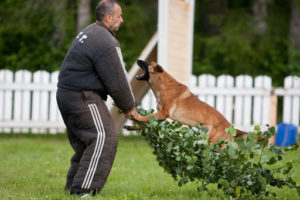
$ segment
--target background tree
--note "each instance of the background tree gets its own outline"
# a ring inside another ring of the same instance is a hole
[[[289,37],[291,45],[290,50],[289,64],[289,69],[291,72],[292,73],[299,73],[300,71],[299,67],[300,59],[299,55],[300,51],[300,5],[300,1],[298,0],[291,0],[291,10],[290,29],[290,33]]]
[[[254,76],[262,74],[271,76],[273,79],[273,84],[277,85],[282,84],[283,77],[292,73],[288,68],[289,52],[289,33],[290,5],[283,0],[264,1],[260,0],[245,1],[233,0],[222,1],[223,10],[223,14],[219,15],[211,11],[213,5],[219,1],[198,0],[196,4],[194,53],[193,72],[196,74],[209,73],[217,75],[224,74],[229,74],[235,76],[241,74],[248,74]],[[213,31],[217,25],[219,28],[217,32]],[[299,61],[296,66],[295,68],[299,68]],[[293,74],[300,73],[295,70]],[[256,9],[259,4],[261,9]],[[266,24],[262,26],[259,24]],[[260,26],[265,28],[259,28]]]
[[[267,27],[267,23],[265,20],[267,16],[267,4],[266,0],[253,0],[253,4],[252,9],[253,13],[254,29],[254,33],[258,34],[259,35],[264,35],[266,32]]]
[[[193,65],[193,73],[198,75],[204,73],[210,73],[215,75],[228,74],[235,76],[240,74],[259,75],[268,75],[272,77],[274,85],[281,85],[283,78],[288,75],[300,75],[300,51],[299,26],[300,22],[298,0],[287,1],[283,0],[253,0],[249,1],[231,0],[196,0]],[[0,68],[6,68],[14,70],[27,69],[33,71],[41,69],[49,71],[58,70],[70,44],[80,29],[89,23],[95,21],[94,10],[99,0],[29,0],[25,1],[17,0],[2,0],[0,4]],[[123,10],[124,22],[117,33],[117,37],[120,42],[127,69],[130,68],[157,28],[157,1],[149,0],[119,0]]]
[[[46,0],[42,1],[36,0],[29,0],[25,1],[17,0],[5,0],[0,2],[0,68],[5,68],[13,70],[23,69],[27,69],[31,71],[42,70],[52,71],[58,70],[63,59],[72,40],[83,27],[95,20],[94,9],[100,0]],[[120,1],[124,12],[123,17],[126,23],[121,26],[117,36],[121,43],[124,58],[127,64],[127,69],[131,66],[150,38],[154,33],[156,29],[157,17],[157,2],[149,0],[141,1],[128,0],[126,1]]]
[[[91,0],[79,0],[77,16],[77,32],[81,31],[81,30],[91,22]]]

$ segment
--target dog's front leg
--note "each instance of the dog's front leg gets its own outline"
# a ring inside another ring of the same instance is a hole
[[[132,114],[130,119],[138,123],[133,126],[129,126],[125,125],[126,126],[122,127],[128,130],[138,130],[140,129],[140,125],[139,127],[138,122],[147,122],[149,121],[151,117],[157,117],[159,121],[160,120],[165,120],[168,116],[162,112],[158,111],[158,112],[145,116],[143,116],[137,113]]]
[[[164,120],[169,116],[167,115],[163,112],[159,111],[157,112],[146,116],[136,115],[134,116],[133,119],[140,122],[148,122],[150,119],[150,117],[157,117],[159,121],[160,120]]]

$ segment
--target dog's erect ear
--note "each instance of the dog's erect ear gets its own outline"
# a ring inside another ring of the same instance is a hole
[[[154,68],[156,72],[158,72],[162,73],[164,71],[162,67],[160,65],[156,65]]]

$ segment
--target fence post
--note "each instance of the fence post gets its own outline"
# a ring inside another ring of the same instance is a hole
[[[13,94],[12,90],[5,90],[0,92],[0,120],[7,121],[11,121],[12,119],[12,106],[13,106],[12,102]],[[13,83],[13,72],[9,70],[0,70],[0,83],[6,84],[9,85]],[[9,133],[11,132],[11,128],[5,128],[1,129],[0,128],[0,132]]]
[[[199,76],[199,86],[197,87],[204,88],[213,88],[217,86],[215,86],[216,80],[217,79],[213,76],[209,74],[204,74]],[[215,107],[215,99],[214,95],[199,95],[199,99],[205,102],[210,105],[210,106]]]
[[[218,111],[222,113],[229,122],[232,122],[233,106],[233,96],[231,95],[217,95],[216,108]],[[222,89],[220,90],[224,89],[233,88],[234,84],[234,80],[232,76],[226,75],[222,75],[217,78],[217,88]]]
[[[50,93],[50,97],[49,118],[49,122],[54,123],[59,123],[60,119],[58,118],[60,117],[59,110],[57,108],[56,95],[56,91],[51,91]],[[59,81],[58,80],[59,71],[54,71],[56,72],[52,72],[50,76],[50,84],[55,84]],[[50,128],[49,131],[49,133],[54,134],[58,132],[58,129],[56,128]]]
[[[235,99],[235,103],[234,120],[234,124],[237,125],[244,125],[249,126],[251,123],[251,117],[252,101],[250,96],[237,96]],[[250,89],[252,88],[253,78],[247,75],[241,75],[236,78],[236,82],[235,87],[241,89]]]
[[[283,106],[283,122],[286,123],[292,123],[298,126],[300,125],[299,118],[300,103],[300,99],[299,96],[295,95],[290,95],[286,94],[284,95]],[[296,89],[300,89],[300,78],[296,76],[289,76],[284,79],[284,89],[287,90],[292,89],[290,90]]]
[[[32,109],[32,121],[37,124],[43,123],[44,122],[48,120],[48,115],[49,97],[49,93],[50,92],[46,91],[35,90],[34,92],[33,90]],[[36,84],[49,84],[49,78],[50,76],[48,72],[44,71],[40,70],[42,71],[36,71],[33,75],[33,82]],[[46,133],[46,128],[33,128],[31,133]]]
[[[270,93],[260,96],[254,96],[254,100],[253,117],[253,124],[259,124],[264,125],[269,124],[270,117],[269,119],[270,113]],[[255,88],[260,89],[267,89],[271,90],[272,86],[272,81],[270,77],[266,76],[259,76],[255,78]]]
[[[270,97],[270,102],[269,119],[269,125],[270,127],[275,126],[276,126],[277,122],[277,105],[278,101],[277,96],[274,91],[274,89],[272,89]],[[270,138],[269,137],[268,145],[275,144],[275,135]]]
[[[14,102],[14,118],[13,120],[17,122],[17,123],[23,121],[29,121],[30,119],[30,92],[29,90],[25,90],[23,89],[21,84],[27,84],[31,82],[31,78],[32,74],[27,70],[20,70],[15,73],[15,83],[16,83],[20,84],[20,88],[15,89]],[[24,133],[28,133],[29,129],[27,128],[15,128],[14,127],[13,132],[17,133],[21,132]]]

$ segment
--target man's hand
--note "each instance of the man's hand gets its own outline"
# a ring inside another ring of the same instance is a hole
[[[137,117],[135,116],[140,116],[136,111],[134,107],[133,109],[125,113],[125,117],[128,119],[132,120],[136,122],[138,120],[134,119]],[[139,125],[135,124],[134,126],[129,126],[127,125],[123,126],[123,128],[128,130],[131,131],[135,130],[139,130],[140,126],[139,128]]]
[[[135,117],[138,113],[136,111],[134,107],[133,109],[125,113],[125,117],[128,119],[132,119],[131,120],[135,119]]]

